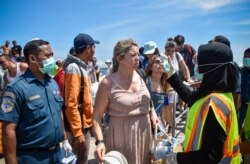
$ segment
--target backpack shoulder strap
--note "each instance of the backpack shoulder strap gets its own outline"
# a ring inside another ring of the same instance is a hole
[[[180,58],[178,53],[176,51],[175,53],[176,58],[178,62],[179,65]]]
[[[83,109],[84,99],[84,75],[80,66],[79,65],[78,63],[77,65],[81,73],[81,77],[80,90],[79,96],[80,98],[79,97],[78,110],[79,110],[82,124],[82,128],[84,128],[83,123],[83,111],[84,107]]]
[[[81,73],[80,91],[79,96],[80,97],[79,99],[78,108],[78,112],[79,110],[82,126],[82,128],[84,128],[83,125],[83,107],[84,99],[83,101],[84,97],[84,75],[81,68],[78,63],[74,63],[77,64],[78,67]],[[67,119],[66,116],[65,111],[63,111],[64,115],[64,119],[65,127],[67,130],[70,130],[68,121],[65,119]],[[64,89],[63,99],[65,99],[65,86]]]
[[[140,75],[146,85],[147,83],[147,76],[145,70],[141,68],[137,69],[136,70],[139,75]],[[150,109],[151,111],[153,107],[153,103],[151,98],[150,103]]]
[[[188,44],[186,44],[189,54],[191,57],[194,55],[193,51],[190,45]]]
[[[146,84],[146,80],[147,76],[145,71],[143,70],[145,69],[139,68],[141,69],[136,69],[137,72],[141,77]]]

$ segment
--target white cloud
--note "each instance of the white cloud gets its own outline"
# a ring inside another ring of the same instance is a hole
[[[119,27],[128,25],[135,22],[135,21],[131,19],[129,20],[125,20],[114,22],[108,24],[104,24],[98,27],[92,29],[91,31],[100,31],[110,29],[120,28]]]
[[[235,1],[231,0],[187,0],[186,2],[192,5],[192,6],[196,6],[201,9],[204,10],[211,10],[220,8],[225,6],[232,5],[237,3],[241,3],[245,1],[248,1],[246,0],[239,0]],[[188,5],[188,6],[192,7],[189,5]]]
[[[197,1],[198,7],[202,8],[200,9],[209,10],[219,8],[230,4],[231,2],[232,4],[232,0],[204,0],[202,1]]]

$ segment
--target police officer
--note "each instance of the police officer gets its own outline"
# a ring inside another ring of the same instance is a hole
[[[34,163],[38,164],[59,163],[59,143],[62,142],[62,147],[66,150],[71,150],[71,147],[68,142],[64,137],[64,128],[62,122],[62,113],[61,115],[62,100],[57,83],[48,75],[54,67],[55,63],[52,50],[48,42],[43,40],[32,40],[25,45],[24,50],[24,55],[28,63],[29,67],[26,72],[13,82],[8,85],[5,90],[1,101],[0,118],[3,122],[3,136],[4,156],[7,163]]]

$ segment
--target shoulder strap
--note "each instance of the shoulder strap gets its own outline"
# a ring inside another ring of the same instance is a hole
[[[147,76],[145,71],[143,70],[145,69],[139,68],[141,69],[136,69],[137,72],[141,77],[145,83],[146,85],[147,81]],[[153,103],[151,99],[150,101],[150,109],[154,108],[153,107]]]
[[[83,107],[84,99],[83,101],[84,97],[84,75],[81,68],[78,63],[74,63],[77,64],[78,67],[81,73],[81,77],[80,88],[80,93],[78,94],[80,94],[79,98],[80,96],[79,100],[80,98],[78,105],[78,112],[79,110],[81,120],[82,126],[84,129],[83,124]],[[65,86],[64,89],[63,99],[65,99]],[[64,116],[65,118],[63,119],[66,119],[66,115]],[[64,121],[67,123],[65,124],[69,124],[66,122],[68,121]],[[66,125],[68,126],[70,125]],[[69,130],[69,127],[68,128]]]
[[[175,52],[175,55],[178,63],[179,65],[180,58],[177,52]]]
[[[145,72],[142,68],[138,68],[140,69],[136,69],[137,72],[141,77],[146,84],[146,78],[147,76]]]
[[[194,55],[193,52],[193,51],[190,45],[188,44],[186,45],[190,56],[192,57]]]

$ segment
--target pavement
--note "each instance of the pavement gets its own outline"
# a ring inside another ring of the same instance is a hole
[[[98,164],[97,159],[96,161],[94,156],[95,144],[95,138],[93,137],[91,137],[90,142],[90,149],[88,159],[88,163],[91,164]]]

